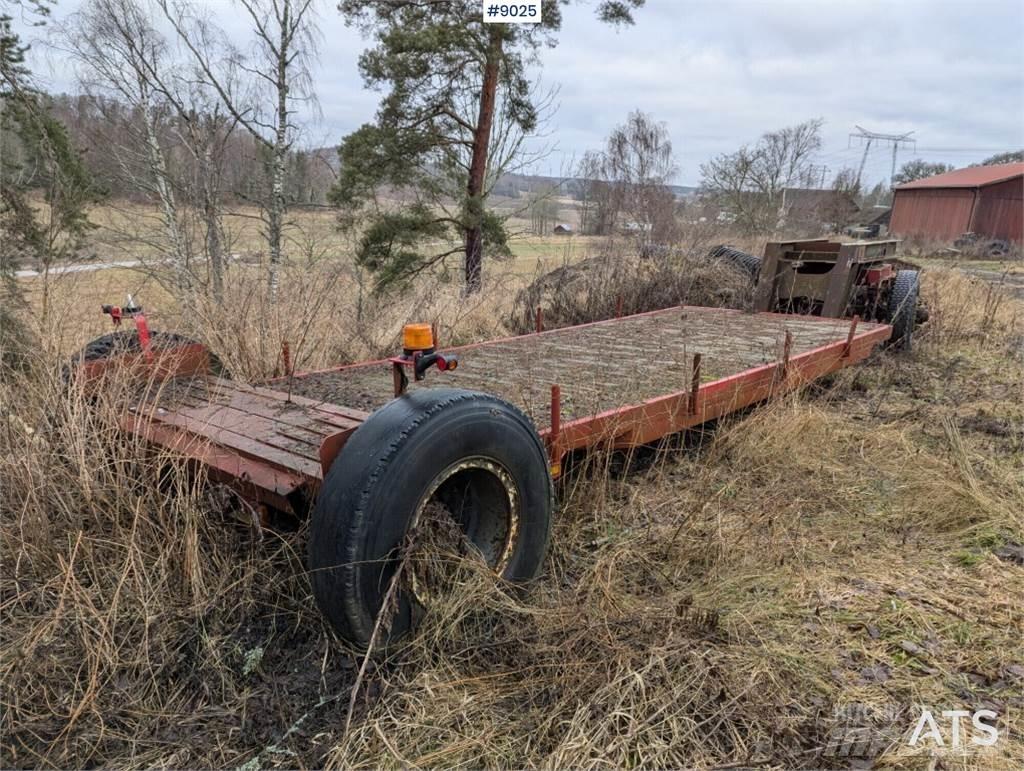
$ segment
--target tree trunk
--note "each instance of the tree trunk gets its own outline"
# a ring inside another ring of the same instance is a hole
[[[279,268],[282,258],[281,243],[286,204],[284,185],[285,180],[288,133],[288,110],[287,99],[289,87],[287,70],[289,58],[292,54],[289,43],[290,15],[291,6],[289,2],[283,2],[283,16],[280,26],[280,39],[277,51],[276,86],[278,101],[277,105],[276,128],[272,153],[272,184],[270,204],[268,208],[268,238],[270,254],[270,261],[268,281],[271,302],[276,302],[279,279]]]
[[[485,63],[478,119],[473,139],[472,156],[467,189],[468,199],[467,211],[468,219],[465,231],[465,281],[467,293],[473,293],[480,290],[483,252],[482,218],[484,213],[484,191],[490,138],[494,115],[502,46],[501,34],[496,25],[490,30],[490,40]]]
[[[271,301],[275,303],[277,294],[279,281],[279,268],[282,258],[282,252],[281,247],[285,204],[284,193],[285,157],[286,150],[279,131],[279,136],[273,149],[272,189],[267,215],[268,223],[268,241],[270,253],[270,259],[268,281]]]
[[[223,302],[223,251],[220,228],[221,227],[217,193],[215,189],[214,174],[211,145],[214,140],[209,138],[203,152],[203,207],[206,232],[206,245],[210,268],[212,293],[218,305]]]
[[[220,233],[220,224],[215,203],[208,203],[204,206],[206,223],[206,233],[207,251],[210,263],[211,281],[211,287],[214,298],[218,304],[222,304],[224,283],[223,275],[224,271],[222,247]]]
[[[188,271],[186,245],[178,219],[177,206],[164,152],[157,134],[157,128],[151,100],[146,91],[142,90],[142,108],[149,163],[156,190],[159,197],[164,224],[171,247],[173,271],[179,301],[187,308],[193,307],[192,284]]]

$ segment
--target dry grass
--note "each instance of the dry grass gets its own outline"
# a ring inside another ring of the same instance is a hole
[[[869,724],[875,729],[855,752],[889,767],[935,768],[929,747],[905,745],[920,706],[997,710],[1001,738],[994,748],[944,756],[945,768],[1017,768],[1023,756],[1024,568],[996,555],[1005,544],[1024,542],[1023,305],[956,274],[935,271],[924,286],[934,319],[909,358],[884,354],[834,380],[719,427],[713,433],[622,456],[595,456],[562,484],[553,546],[544,577],[527,597],[516,596],[470,564],[459,577],[465,590],[438,602],[413,645],[369,667],[344,730],[358,660],[351,656],[319,619],[303,571],[304,532],[257,532],[244,505],[104,427],[125,398],[115,391],[94,408],[63,394],[52,363],[93,331],[35,320],[48,340],[36,368],[0,383],[0,496],[2,737],[0,764],[5,767],[568,767],[850,767],[850,731]],[[254,274],[235,283],[228,313],[203,308],[193,319],[161,307],[165,329],[180,326],[206,338],[236,371],[255,378],[273,372],[281,338],[299,348],[303,367],[388,351],[406,318],[438,320],[447,340],[493,335],[513,293],[501,284],[470,308],[452,287],[431,287],[384,304],[359,291],[359,275],[326,267],[289,272],[281,306],[269,311]]]
[[[686,304],[709,307],[749,308],[754,287],[747,276],[723,262],[707,260],[707,248],[691,252],[671,253],[642,260],[623,250],[581,260],[567,261],[536,277],[518,293],[506,324],[518,335],[535,330],[537,306],[542,308],[544,328],[558,328]]]
[[[91,209],[88,217],[93,226],[78,262],[98,261],[102,262],[139,260],[154,271],[169,254],[166,239],[160,235],[163,231],[163,216],[158,206],[111,199]],[[283,252],[288,260],[307,263],[322,260],[350,260],[355,250],[353,237],[337,228],[337,211],[328,207],[295,207],[289,211],[284,230]],[[512,257],[502,263],[502,272],[529,274],[554,267],[557,263],[586,258],[603,250],[606,239],[592,236],[536,236],[529,230],[529,221],[513,215],[507,224]],[[265,227],[257,207],[245,205],[229,207],[222,220],[224,253],[236,261],[251,265],[259,264],[266,259]],[[203,235],[201,223],[189,219],[188,212],[183,212],[183,231],[194,243],[193,248],[199,250]],[[46,210],[47,204],[38,198],[32,203],[38,210]],[[509,216],[517,209],[499,206],[499,211]]]

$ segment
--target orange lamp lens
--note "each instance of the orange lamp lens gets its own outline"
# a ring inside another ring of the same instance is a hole
[[[434,347],[434,344],[431,325],[427,324],[406,324],[403,329],[403,348],[407,350],[426,350]]]

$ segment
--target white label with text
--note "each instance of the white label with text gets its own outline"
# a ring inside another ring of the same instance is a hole
[[[520,0],[516,2],[496,2],[492,0],[483,0],[483,19],[485,23],[509,23],[520,24],[539,23],[541,19],[541,0]]]

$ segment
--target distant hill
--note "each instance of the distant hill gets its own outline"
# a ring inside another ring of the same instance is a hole
[[[546,191],[554,187],[559,189],[563,195],[578,198],[580,193],[581,179],[573,177],[557,177],[541,175],[531,175],[510,173],[502,176],[495,185],[493,193],[499,196],[513,198],[539,191]],[[307,151],[316,164],[331,169],[336,175],[339,166],[336,147],[322,147]],[[668,185],[677,199],[694,195],[698,188],[694,186]]]
[[[582,180],[573,176],[564,178],[539,175],[504,174],[498,181],[492,191],[496,195],[511,197],[516,197],[534,192],[548,190],[554,187],[559,188],[563,194],[573,197],[579,197]],[[698,190],[695,186],[669,185],[674,195],[679,198],[693,195]]]

